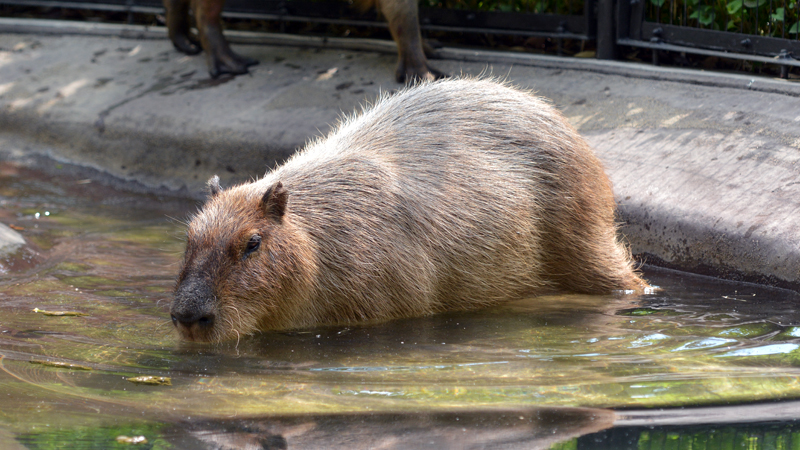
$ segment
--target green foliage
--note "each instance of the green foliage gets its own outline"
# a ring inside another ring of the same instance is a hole
[[[784,3],[778,0],[650,0],[647,4],[647,21],[716,30],[722,30],[760,36],[787,37],[800,33],[800,10],[794,1]]]
[[[704,5],[697,7],[697,9],[688,17],[691,19],[695,19],[700,23],[706,26],[713,25],[716,14],[714,9],[712,6]]]
[[[578,15],[583,14],[584,0],[420,0],[420,6],[425,7],[432,7],[454,9],[460,10],[514,12],[548,14]]]
[[[763,36],[785,37],[800,35],[800,9],[795,1],[784,3],[780,0],[646,0],[648,21],[707,29],[720,30]],[[583,14],[584,0],[420,0],[420,6],[479,11],[521,12],[526,13],[576,15]]]

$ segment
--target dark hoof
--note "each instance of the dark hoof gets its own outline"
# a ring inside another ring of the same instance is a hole
[[[259,64],[259,61],[254,59],[242,56],[232,52],[231,52],[223,57],[213,59],[210,64],[209,73],[212,78],[216,78],[222,75],[239,75],[248,73],[248,67]]]
[[[198,41],[192,37],[187,35],[181,35],[175,36],[172,40],[174,47],[179,51],[185,54],[190,55],[194,55],[198,54],[202,51],[202,47]]]
[[[399,83],[416,84],[421,82],[432,81],[448,78],[450,75],[426,65],[425,70],[406,70],[398,69],[396,75],[396,79]]]
[[[254,66],[259,64],[259,61],[255,59],[247,57],[242,56],[237,54],[233,54],[238,62],[246,67]]]

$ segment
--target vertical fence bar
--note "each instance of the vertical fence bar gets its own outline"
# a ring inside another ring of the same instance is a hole
[[[614,20],[615,0],[597,0],[597,58],[608,60],[617,59],[616,33]],[[589,2],[594,0],[585,0]]]
[[[683,10],[682,24],[683,26],[687,26],[688,20],[687,21],[688,9],[688,2],[687,0],[683,0],[684,12]]]
[[[127,22],[129,25],[134,23],[134,19],[133,15],[132,8],[135,5],[134,0],[127,0],[126,2],[127,18]]]
[[[669,22],[671,26],[673,23],[673,18],[674,4],[674,0],[670,0],[669,13]]]
[[[773,0],[769,0],[769,4],[767,22],[767,33],[770,37],[772,34],[772,29],[771,31],[772,21],[772,16],[774,13],[772,6],[773,6],[772,1]]]
[[[725,27],[723,31],[725,31],[727,32],[729,28],[729,24],[731,20],[731,15],[728,11],[727,6],[726,4],[725,11],[725,20],[724,25]]]
[[[663,8],[663,7],[666,3],[666,1],[664,0],[659,0],[659,4],[657,6],[657,23],[661,24],[661,12]]]
[[[783,20],[781,26],[782,34],[781,32],[781,37],[785,39],[786,27],[786,23],[788,16],[786,6],[786,0],[783,0]]]
[[[743,29],[745,18],[746,12],[746,8],[743,3],[740,12],[741,10],[740,27],[740,33],[743,33]]]
[[[286,0],[281,0],[278,6],[279,24],[279,28],[281,33],[285,33],[286,21],[285,23],[284,17],[288,12],[287,6],[286,4]]]

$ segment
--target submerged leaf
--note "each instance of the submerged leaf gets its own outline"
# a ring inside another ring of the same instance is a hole
[[[39,313],[48,316],[87,316],[90,315],[85,313],[74,311],[52,311],[42,310],[38,308],[34,308],[32,312]]]
[[[52,361],[40,360],[30,360],[29,362],[32,364],[36,364],[43,365],[51,367],[63,368],[75,370],[94,370],[87,366],[80,365],[71,363]]]
[[[133,377],[125,378],[126,380],[135,384],[139,384],[161,386],[171,386],[171,379],[168,377],[144,376],[139,376],[137,377]]]
[[[117,443],[126,444],[136,445],[140,444],[147,444],[148,442],[145,436],[135,436],[131,437],[123,435],[116,437]]]

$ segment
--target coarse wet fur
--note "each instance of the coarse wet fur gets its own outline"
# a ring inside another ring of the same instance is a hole
[[[233,52],[224,36],[221,15],[226,0],[163,0],[169,37],[176,49],[188,55],[195,55],[205,50],[208,69],[211,77],[216,78],[223,74],[236,75],[248,73],[248,67],[258,64],[257,60]],[[357,7],[364,10],[374,7],[386,18],[390,32],[398,47],[399,60],[395,76],[398,82],[429,81],[442,78],[446,75],[430,66],[427,60],[421,34],[417,0],[356,0]],[[197,29],[197,37],[191,32],[190,11],[193,16]]]
[[[286,329],[425,315],[442,311],[473,309],[550,290],[597,294],[621,290],[643,290],[647,284],[633,271],[630,253],[617,239],[612,188],[601,164],[587,144],[557,110],[530,93],[488,79],[454,79],[422,84],[381,98],[362,113],[345,119],[327,138],[317,140],[258,181],[222,190],[215,176],[209,183],[211,198],[190,223],[185,257],[171,310],[173,321],[184,340],[219,341],[267,329]]]

